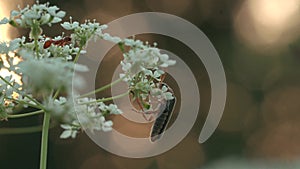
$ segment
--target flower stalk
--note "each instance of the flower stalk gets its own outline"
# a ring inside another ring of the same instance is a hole
[[[155,44],[151,45],[138,40],[126,38],[123,39],[103,32],[107,27],[107,25],[102,25],[94,20],[86,20],[83,24],[76,21],[65,22],[59,25],[72,34],[65,36],[63,32],[61,36],[50,38],[43,34],[42,28],[46,25],[50,26],[57,23],[61,22],[66,13],[62,11],[56,6],[52,6],[48,3],[44,4],[37,3],[31,6],[27,6],[23,9],[13,10],[10,17],[0,20],[0,25],[5,24],[9,24],[15,27],[20,28],[30,29],[29,40],[25,37],[17,38],[9,42],[0,42],[0,54],[6,56],[8,66],[4,66],[8,71],[20,76],[22,80],[22,84],[18,84],[11,76],[0,76],[0,120],[4,120],[28,117],[43,114],[43,123],[42,127],[32,127],[21,129],[1,130],[5,133],[27,133],[42,130],[40,158],[40,169],[46,169],[47,163],[48,140],[50,121],[53,122],[59,121],[64,130],[60,137],[61,139],[75,138],[78,132],[83,128],[90,131],[111,131],[113,123],[111,120],[107,120],[107,115],[121,114],[122,112],[115,103],[107,104],[107,102],[127,96],[129,93],[133,93],[137,101],[141,101],[142,109],[151,109],[149,98],[150,95],[159,99],[171,99],[172,95],[165,88],[161,87],[162,77],[166,68],[175,64],[176,60],[171,60],[168,55],[162,54]],[[79,61],[80,54],[84,53],[89,40],[97,40],[102,39],[118,45],[123,54],[123,59],[120,63],[123,72],[119,76],[120,78],[113,82],[87,93],[75,97],[74,94],[79,92],[71,90],[84,86],[84,78],[75,76],[74,73],[81,72],[88,72],[88,67],[77,62]],[[124,93],[114,96],[97,100],[90,97],[92,95],[108,89],[121,81],[125,82],[128,86],[128,90]],[[37,110],[22,114],[16,114],[16,108],[25,108],[29,106]],[[8,54],[13,54],[21,60],[17,63],[14,63],[12,57]],[[2,60],[0,60],[0,66],[4,65]],[[74,89],[69,87],[74,85]],[[17,93],[18,97],[13,96]]]
[[[31,116],[38,115],[44,113],[44,110],[37,110],[39,111],[35,111],[27,113],[13,115],[9,114],[7,117],[12,119],[17,118],[22,118]]]
[[[79,103],[79,105],[94,104],[94,103],[105,102],[110,101],[112,100],[121,98],[128,95],[129,93],[129,91],[125,91],[127,92],[118,95],[106,98],[96,100],[92,101],[90,101]]]
[[[44,113],[44,117],[42,131],[41,147],[40,158],[40,169],[46,169],[47,165],[47,158],[48,144],[48,140],[49,130],[50,120],[51,116],[50,113],[46,113],[48,112]]]
[[[117,84],[123,80],[125,78],[120,78],[118,79],[113,82],[99,88],[93,91],[89,92],[85,94],[80,95],[79,99],[80,98],[83,98],[91,95],[94,94],[98,93],[107,89],[111,87],[116,84]]]

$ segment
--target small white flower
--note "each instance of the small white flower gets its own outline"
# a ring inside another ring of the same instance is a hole
[[[67,101],[68,100],[64,97],[59,97],[59,99],[55,99],[54,103],[58,104],[57,105],[66,103]]]
[[[19,15],[21,13],[19,11],[13,10],[11,12],[11,17],[15,17]]]
[[[113,42],[114,43],[120,43],[122,41],[121,38],[117,37],[114,37],[108,34],[109,33],[104,33],[106,34],[103,34],[103,39],[109,41]]]
[[[50,15],[55,16],[56,15],[56,11],[60,9],[56,6],[50,6],[52,7],[48,7],[47,10],[48,11]],[[62,17],[64,17],[63,15]]]
[[[158,78],[164,74],[165,72],[161,70],[155,70],[153,76],[156,78]]]
[[[129,39],[125,39],[124,42],[126,46],[136,47],[143,46],[143,42],[139,40]]]
[[[166,100],[170,100],[174,98],[173,94],[169,92],[166,92],[165,94],[164,92]]]
[[[32,6],[26,6],[25,8],[21,9],[18,11],[12,11],[10,17],[11,24],[18,27],[28,28],[38,24],[39,26],[47,24],[50,25],[53,23],[57,23],[61,21],[61,17],[62,19],[65,15],[65,11],[57,11],[60,9],[55,6],[51,6],[50,7],[48,3],[44,4],[35,4]],[[3,23],[8,22],[3,20]]]
[[[125,63],[122,61],[121,60],[122,70],[125,71],[129,71],[130,70],[132,66],[131,63]]]
[[[14,40],[10,41],[9,45],[9,49],[7,50],[12,51],[13,51],[17,50],[20,46],[20,42],[22,42],[22,39],[18,38],[15,38],[17,39],[12,39]]]
[[[169,58],[170,57],[166,54],[163,54],[159,55],[160,60],[163,62],[167,61]]]
[[[110,104],[107,109],[109,110],[111,114],[122,114],[122,111],[116,107],[118,106],[114,104]]]
[[[78,22],[72,22],[74,23],[67,22],[63,22],[65,23],[61,24],[62,27],[67,30],[72,30],[78,28],[79,24]]]
[[[112,129],[113,122],[111,121],[108,121],[104,122],[104,123],[102,127],[102,130],[105,132],[111,131]]]
[[[68,125],[61,125],[62,128],[65,129],[61,135],[60,136],[61,139],[66,139],[72,137],[70,138],[75,138],[77,134],[78,131],[73,129],[72,126]]]
[[[54,15],[53,16],[61,18],[65,17],[66,13],[65,11],[60,11]]]
[[[131,78],[126,75],[127,74],[121,73],[120,72],[119,77],[122,79],[124,80],[122,81],[129,82]]]
[[[52,21],[50,22],[53,23],[58,23],[62,21],[62,19],[58,17],[54,17]]]
[[[0,42],[0,52],[1,54],[5,54],[8,53],[9,49],[6,43],[4,42]]]
[[[9,19],[5,18],[4,18],[0,21],[0,25],[9,23]]]
[[[162,91],[164,92],[168,91],[168,88],[164,85],[163,84]]]
[[[73,128],[69,125],[67,124],[63,124],[59,126],[62,126],[60,127],[66,130],[71,130]]]
[[[60,136],[60,139],[66,139],[72,136],[72,130],[66,130],[64,131],[63,132]]]
[[[169,65],[167,66],[172,66],[176,64],[176,61],[174,60],[169,60],[165,62]]]
[[[41,17],[40,13],[36,12],[38,11],[29,10],[27,11],[22,15],[26,18],[23,19],[29,19],[27,20],[32,19],[39,19]]]
[[[51,17],[51,15],[50,14],[46,14],[42,16],[40,20],[41,20],[41,24],[44,24],[48,23]]]
[[[15,21],[19,26],[24,27],[25,27],[25,23],[24,20],[22,20],[18,18],[18,19],[15,20]]]
[[[8,43],[4,42],[0,42],[0,53],[3,54],[9,54],[7,53],[17,50],[20,46],[20,42],[21,44],[22,40],[21,38],[17,38],[15,39],[14,39]]]
[[[104,24],[100,26],[100,30],[101,28],[103,30],[108,28],[108,26]]]

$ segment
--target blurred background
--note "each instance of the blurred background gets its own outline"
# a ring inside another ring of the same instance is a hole
[[[132,159],[120,157],[107,152],[99,147],[86,135],[82,133],[74,140],[60,140],[59,136],[62,130],[56,125],[50,131],[50,136],[48,162],[48,169],[215,169],[296,169],[300,168],[300,39],[300,0],[109,0],[49,0],[50,3],[58,6],[67,13],[66,21],[70,15],[75,20],[83,21],[88,18],[95,19],[101,23],[107,23],[121,17],[132,13],[153,11],[173,14],[183,18],[199,27],[210,40],[218,52],[224,66],[228,86],[226,107],[221,121],[216,131],[210,139],[203,144],[197,142],[198,137],[205,120],[210,104],[210,86],[208,76],[202,63],[190,49],[180,42],[169,37],[147,34],[136,38],[159,43],[159,48],[166,49],[180,56],[190,67],[193,72],[199,86],[201,101],[200,111],[197,121],[192,130],[184,140],[171,150],[159,156],[142,159]],[[41,116],[4,122],[0,122],[0,169],[34,169],[39,167],[40,136],[39,132],[19,135],[5,134],[8,127],[16,127],[35,126],[41,124]],[[111,81],[114,68],[118,65],[121,57],[120,52],[117,48],[113,48],[106,56],[99,71],[96,86],[100,86]],[[133,123],[121,117],[113,117],[115,128],[121,132],[137,137],[146,137],[149,133],[149,125]],[[21,7],[27,4],[32,4],[33,0],[0,0],[0,17],[8,16],[10,10],[15,9],[19,3]],[[10,27],[0,26],[0,40],[5,41],[26,34],[29,30],[19,30]],[[43,29],[47,36],[52,37],[61,34],[62,29],[57,25]],[[176,81],[170,77],[166,80],[176,89]],[[99,97],[108,96],[110,91],[102,93]]]

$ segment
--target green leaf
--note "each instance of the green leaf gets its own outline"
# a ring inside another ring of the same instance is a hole
[[[150,109],[151,105],[145,102],[142,102],[144,108],[149,109]]]

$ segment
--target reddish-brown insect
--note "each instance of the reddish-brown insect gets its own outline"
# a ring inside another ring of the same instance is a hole
[[[67,36],[59,40],[54,40],[52,39],[45,41],[44,46],[43,45],[44,49],[45,49],[49,48],[51,45],[51,44],[59,46],[63,46],[71,43],[71,39],[72,41],[71,37]]]

